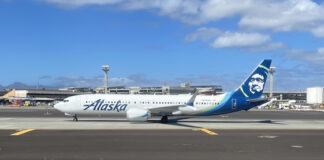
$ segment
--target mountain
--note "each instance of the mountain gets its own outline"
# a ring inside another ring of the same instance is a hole
[[[35,89],[35,86],[26,85],[26,84],[19,82],[14,82],[14,83],[7,86],[4,88],[11,89]]]
[[[38,89],[36,88],[40,89],[44,89],[42,88],[49,89],[57,89],[62,87],[56,86],[51,86],[41,85],[37,87],[36,85],[29,85],[19,82],[15,82],[7,86],[4,86],[0,85],[0,89]]]

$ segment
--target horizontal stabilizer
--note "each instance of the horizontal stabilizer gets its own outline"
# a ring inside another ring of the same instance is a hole
[[[263,98],[249,99],[246,101],[250,102],[254,102],[267,101],[272,100],[270,99],[274,97],[269,97],[267,98]]]

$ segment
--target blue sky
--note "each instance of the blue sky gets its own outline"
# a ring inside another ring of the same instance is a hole
[[[307,87],[316,86],[324,86],[324,5],[322,1],[300,0],[269,1],[257,0],[208,0],[204,1],[194,0],[69,0],[0,0],[0,48],[2,75],[0,79],[0,85],[6,86],[15,82],[21,82],[32,86],[39,82],[43,85],[64,87],[81,86],[97,87],[103,84],[103,73],[100,67],[104,64],[110,64],[109,80],[110,85],[143,86],[160,86],[164,82],[169,85],[179,85],[184,82],[191,82],[195,85],[204,85],[217,84],[222,85],[225,90],[235,89],[261,60],[268,58],[273,59],[273,66],[277,67],[275,82],[275,90],[303,90]]]

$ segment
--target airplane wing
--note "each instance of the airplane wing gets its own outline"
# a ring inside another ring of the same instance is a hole
[[[193,107],[195,99],[198,94],[198,92],[196,89],[195,92],[192,96],[188,101],[186,104],[182,105],[165,106],[154,108],[149,109],[149,110],[152,114],[163,115],[170,115],[173,113],[171,112],[178,111],[179,109],[179,107]]]
[[[186,106],[184,105],[176,105],[174,106],[166,106],[155,108],[149,109],[149,110],[152,114],[163,115],[170,115],[173,113],[171,112],[178,111],[180,106],[181,107]]]

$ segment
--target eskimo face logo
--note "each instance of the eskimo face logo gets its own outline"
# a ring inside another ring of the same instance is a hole
[[[249,84],[248,82],[250,92],[253,94],[255,94],[255,92],[261,92],[263,90],[264,82],[264,76],[263,76],[259,74],[254,74],[251,78]]]

